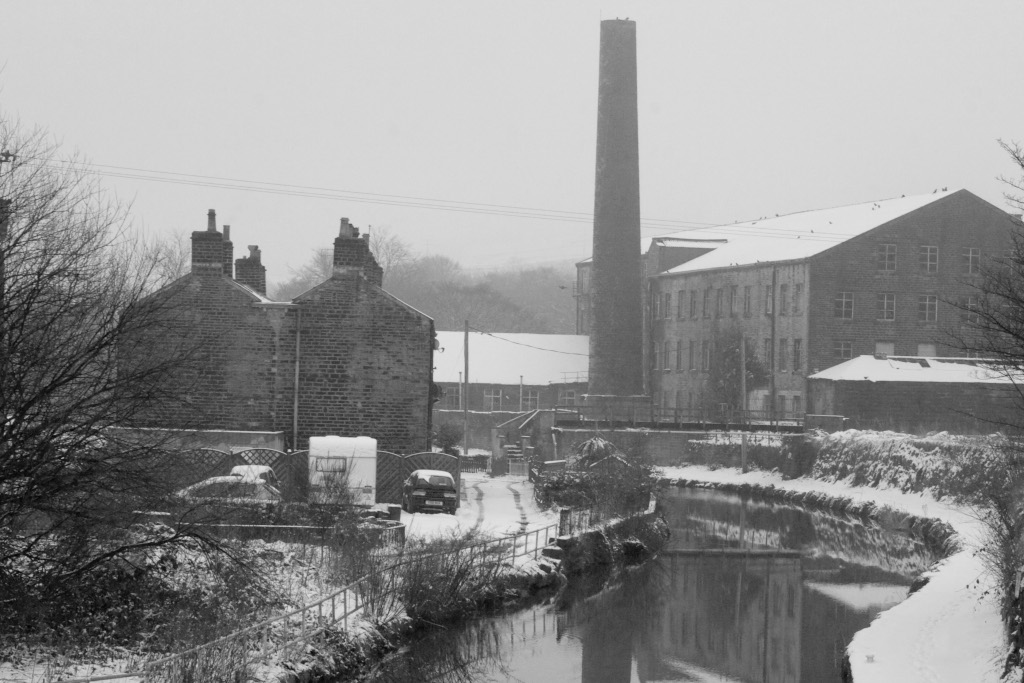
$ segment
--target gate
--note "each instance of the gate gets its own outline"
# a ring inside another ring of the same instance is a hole
[[[529,474],[528,469],[528,463],[525,458],[512,458],[511,456],[508,460],[508,472],[510,476],[526,478]]]

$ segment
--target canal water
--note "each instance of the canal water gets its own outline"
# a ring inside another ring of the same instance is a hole
[[[904,534],[863,524],[859,519],[806,510],[789,504],[773,504],[712,491],[682,489],[666,492],[661,501],[673,537],[658,558],[609,582],[601,579],[577,582],[556,602],[472,621],[447,629],[433,629],[392,658],[370,679],[376,683],[541,681],[595,683],[743,681],[753,683],[838,683],[843,650],[855,632],[867,626],[878,613],[906,599],[911,581],[937,559],[918,541]]]

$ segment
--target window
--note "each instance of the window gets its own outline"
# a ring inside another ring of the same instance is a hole
[[[787,412],[787,398],[784,394],[777,396],[777,408],[778,412],[781,416],[785,416]],[[778,609],[778,605],[775,601],[779,600],[779,594],[777,591],[774,596],[775,600],[773,603],[773,610]]]
[[[679,290],[677,296],[677,318],[681,320],[684,316],[685,290]]]
[[[676,345],[676,359],[675,366],[677,371],[681,371],[683,368],[683,343],[681,340],[677,340]]]
[[[980,248],[964,248],[963,253],[963,268],[965,273],[970,274],[976,274],[980,273]]]
[[[919,266],[921,271],[929,273],[935,273],[938,269],[938,246],[921,245],[919,253]]]
[[[689,341],[688,364],[688,369],[692,371],[696,370],[695,359],[695,341],[691,340]]]
[[[852,319],[854,311],[854,296],[852,292],[839,292],[835,298],[834,307],[834,318]]]
[[[962,302],[961,319],[964,322],[975,324],[979,323],[980,317],[977,311],[978,311],[978,297],[974,296],[969,296]]]
[[[935,343],[920,343],[917,347],[917,355],[925,357],[934,357],[938,355]]]
[[[558,405],[563,406],[570,406],[575,405],[576,393],[574,389],[559,389],[558,394]]]
[[[800,314],[802,310],[803,286],[802,282],[794,285],[794,290],[792,302],[792,309],[794,314]]]
[[[793,372],[802,372],[802,339],[793,339]]]
[[[895,354],[895,346],[894,342],[888,341],[876,341],[875,346],[875,354],[889,356]]]
[[[501,409],[502,401],[502,389],[484,389],[484,409],[488,411],[497,411]]]
[[[652,369],[656,370],[661,367],[661,361],[660,357],[661,345],[656,342],[652,342],[653,348],[651,363],[652,361]]]
[[[765,285],[765,315],[772,315],[774,306],[774,294],[772,285]]]
[[[692,290],[690,293],[690,318],[697,318],[697,298],[698,294],[696,290]]]
[[[715,317],[721,317],[723,313],[723,290],[720,288],[716,289],[715,312]]]
[[[792,410],[795,416],[799,417],[803,413],[802,404],[802,397],[798,394],[792,396]],[[789,606],[792,611],[792,599]],[[792,597],[792,591],[791,594]]]
[[[659,293],[652,291],[651,297],[651,301],[652,319],[656,320],[660,318],[660,309],[661,297]]]
[[[894,244],[878,244],[878,270],[884,272],[894,272],[896,269],[897,255],[897,246]]]
[[[664,319],[669,319],[671,316],[671,292],[665,292],[663,295],[664,298],[662,311]]]
[[[778,345],[778,363],[777,367],[784,373],[789,368],[789,346],[788,339],[784,338],[780,338]]]
[[[711,288],[706,288],[703,293],[702,317],[709,318],[711,313],[710,306]]]
[[[522,399],[522,410],[526,411],[535,410],[539,407],[539,390],[535,389],[524,389]]]
[[[836,341],[834,344],[834,355],[837,359],[846,360],[853,358],[853,347],[851,341]]]
[[[738,285],[730,285],[729,302],[729,313],[730,317],[735,317],[737,314]]]
[[[789,288],[787,284],[782,284],[779,288],[779,308],[780,315],[785,316],[789,314],[789,301],[788,296],[789,292]]]
[[[774,357],[771,338],[764,338],[763,343],[763,353],[762,357],[765,363],[769,365],[769,369],[771,369],[772,360]]]
[[[706,373],[710,367],[710,344],[708,340],[702,340],[701,345],[701,370]]]
[[[748,285],[744,287],[744,316],[750,316],[752,311],[752,287]]]
[[[918,305],[918,318],[920,322],[936,322],[937,318],[937,295],[920,295]]]
[[[461,385],[456,386],[449,386],[444,388],[444,392],[442,400],[442,408],[449,409],[457,409],[461,408]]]
[[[895,320],[895,293],[878,293],[877,298],[877,304],[876,317],[878,320],[889,321]]]
[[[665,370],[671,370],[671,365],[670,342],[664,340],[663,345],[662,357],[663,359],[663,366]]]

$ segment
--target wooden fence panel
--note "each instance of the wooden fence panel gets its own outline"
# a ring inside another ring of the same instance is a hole
[[[377,503],[401,504],[402,496],[402,484],[411,472],[418,469],[432,469],[446,471],[452,474],[459,490],[461,473],[459,457],[442,453],[426,452],[403,456],[384,451],[377,451]]]

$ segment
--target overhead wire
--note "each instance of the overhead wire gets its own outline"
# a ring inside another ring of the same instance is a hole
[[[498,336],[497,334],[484,331],[469,325],[469,328],[474,331],[508,343],[548,352],[578,356],[589,357],[589,354],[559,350],[541,347],[516,341]]]

